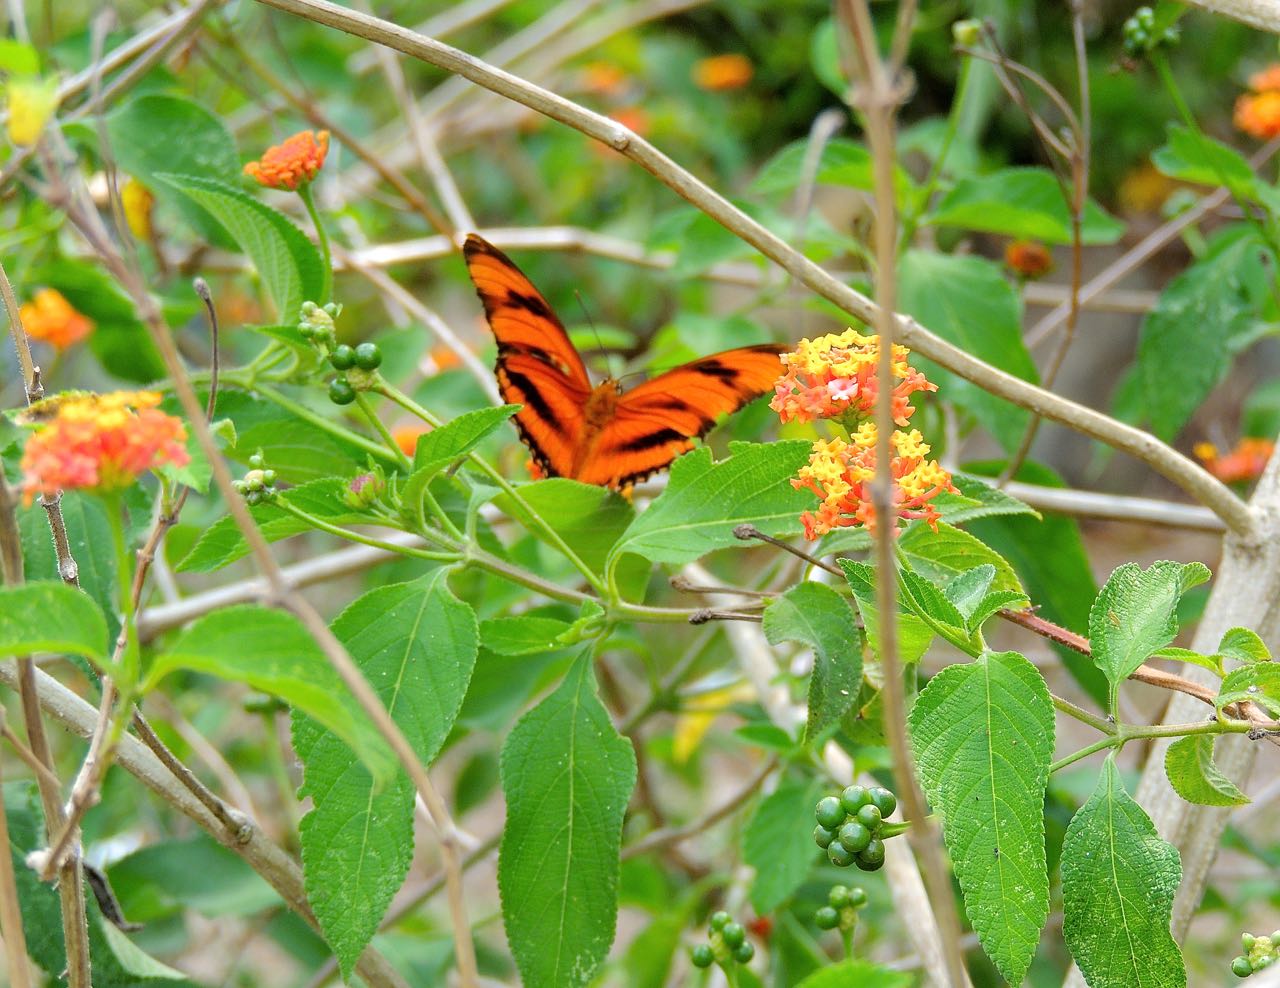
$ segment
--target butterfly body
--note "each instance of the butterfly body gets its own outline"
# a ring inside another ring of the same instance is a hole
[[[779,356],[786,348],[773,343],[741,348],[692,361],[624,392],[615,378],[593,386],[581,358],[549,304],[508,257],[473,233],[463,247],[469,271],[499,346],[495,372],[504,401],[523,406],[515,417],[516,427],[542,473],[622,490],[668,465],[715,425],[718,418],[771,390],[781,371]]]

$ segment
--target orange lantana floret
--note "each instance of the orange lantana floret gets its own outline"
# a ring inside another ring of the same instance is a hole
[[[43,403],[52,411],[52,418],[28,439],[21,463],[24,495],[28,501],[37,493],[52,496],[60,490],[86,489],[101,493],[115,492],[130,486],[142,473],[162,465],[184,466],[190,459],[185,447],[186,431],[182,421],[159,410],[160,395],[153,392],[117,392],[101,395],[84,393],[57,397],[31,407],[30,414],[40,421]]]
[[[701,59],[694,65],[693,76],[695,84],[700,88],[710,91],[726,91],[738,89],[747,85],[753,77],[754,68],[751,62],[746,56],[739,54],[722,54]]]
[[[1237,100],[1234,108],[1233,123],[1241,131],[1259,139],[1268,139],[1280,133],[1280,63],[1253,74],[1249,79],[1250,93],[1242,94]]]
[[[22,305],[19,312],[22,323],[29,336],[49,343],[59,350],[63,350],[88,336],[94,328],[93,320],[76,310],[60,292],[50,287],[37,292],[33,300]]]
[[[1280,64],[1273,64],[1251,75],[1248,82],[1249,88],[1256,92],[1263,92],[1275,90],[1280,90]]]
[[[244,167],[244,173],[254,178],[263,186],[284,190],[293,191],[312,180],[324,164],[329,144],[329,132],[306,130],[293,135],[279,145],[270,147],[259,160],[247,163]]]
[[[784,373],[775,386],[775,395],[769,404],[784,423],[791,421],[809,422],[816,419],[866,416],[873,413],[879,386],[876,373],[879,359],[879,338],[875,335],[865,336],[852,328],[841,334],[832,334],[812,340],[802,339],[794,351],[781,356]],[[914,410],[909,403],[910,396],[917,391],[936,391],[937,387],[908,364],[909,349],[894,344],[892,356],[893,376],[896,382],[891,396],[895,424],[905,427]]]
[[[1275,451],[1275,443],[1270,439],[1246,437],[1239,440],[1235,448],[1224,454],[1213,443],[1198,443],[1192,450],[1208,471],[1224,483],[1243,483],[1255,480],[1260,476]]]
[[[1004,254],[1006,266],[1020,278],[1031,279],[1039,278],[1053,269],[1053,257],[1044,245],[1036,241],[1020,239],[1009,242],[1006,246]]]
[[[794,488],[810,490],[823,500],[815,512],[806,511],[800,516],[806,538],[814,540],[835,528],[862,525],[874,532],[876,517],[869,487],[875,475],[876,430],[873,422],[866,422],[859,427],[848,442],[839,438],[814,443],[809,462],[791,482]],[[895,430],[892,436],[891,475],[893,479],[894,527],[897,532],[897,519],[923,518],[935,530],[940,514],[930,501],[944,491],[954,491],[950,473],[927,456],[931,449],[918,431]]]

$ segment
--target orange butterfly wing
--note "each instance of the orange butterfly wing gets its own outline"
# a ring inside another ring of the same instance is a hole
[[[546,300],[505,254],[473,233],[464,244],[465,260],[499,347],[495,370],[503,400],[524,406],[514,417],[519,433],[544,473],[615,488],[624,488],[667,466],[714,426],[719,417],[770,391],[781,372],[778,356],[788,348],[773,343],[736,349],[696,360],[662,374],[622,395],[609,379],[593,389],[581,358]]]
[[[703,437],[722,416],[771,391],[782,370],[778,356],[788,348],[777,344],[763,344],[721,352],[674,368],[630,390],[617,399],[613,416],[602,426],[576,476],[585,482],[623,488],[667,467],[676,458],[693,447],[693,439]]]

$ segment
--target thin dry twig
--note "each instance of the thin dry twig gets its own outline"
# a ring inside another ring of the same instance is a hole
[[[28,959],[27,946],[17,888],[7,821],[7,815],[3,794],[3,778],[0,776],[0,934],[3,938],[9,976],[9,982],[12,988],[32,988],[31,972]],[[0,758],[0,769],[4,762]]]

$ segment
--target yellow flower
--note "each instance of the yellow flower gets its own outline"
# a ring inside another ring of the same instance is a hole
[[[10,140],[19,147],[31,146],[36,144],[43,129],[58,107],[58,84],[56,78],[44,79],[22,77],[11,79],[8,84],[8,132]]]
[[[135,178],[129,178],[120,191],[123,209],[127,225],[134,236],[140,240],[150,240],[152,233],[151,216],[154,203],[154,197],[150,190]]]

